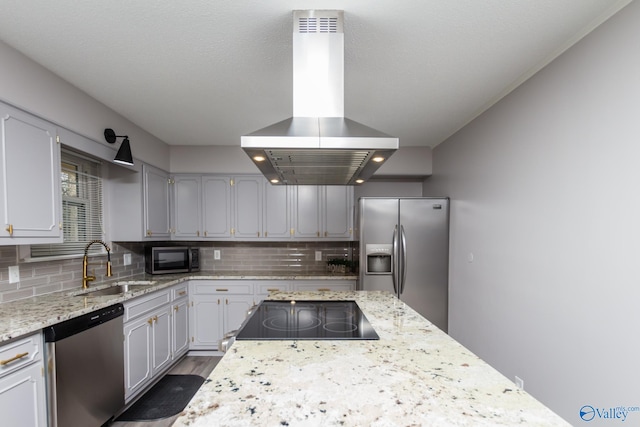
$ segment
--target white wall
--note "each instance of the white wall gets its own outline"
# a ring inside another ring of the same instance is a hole
[[[132,152],[134,157],[165,170],[169,170],[169,148],[167,144],[148,133],[75,87],[4,43],[0,41],[0,100],[78,133],[108,147],[115,147],[104,142],[104,128],[112,128],[120,135],[129,135],[131,142]],[[114,145],[119,146],[121,139]]]
[[[452,198],[449,331],[451,335],[513,380],[515,375],[524,379],[525,389],[574,425],[588,424],[578,414],[584,404],[601,410],[621,406],[640,406],[640,165],[640,2],[631,4],[465,128],[434,150],[434,175],[425,181],[425,193],[440,192]],[[630,414],[624,425],[640,425],[640,411]],[[615,421],[596,418],[588,425],[618,425]]]

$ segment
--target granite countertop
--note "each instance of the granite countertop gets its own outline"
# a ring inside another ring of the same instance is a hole
[[[119,283],[125,283],[135,281],[148,281],[153,282],[153,286],[134,290],[121,295],[109,296],[96,296],[88,297],[74,295],[83,291],[78,285],[78,289],[57,292],[0,304],[0,343],[28,334],[35,332],[52,325],[99,309],[172,286],[188,280],[357,280],[357,276],[340,274],[322,275],[311,275],[293,274],[285,272],[275,272],[263,273],[247,271],[230,273],[203,272],[183,274],[159,275],[140,274],[135,276],[105,281],[98,284],[94,283],[89,287],[93,290],[101,289]]]
[[[388,292],[335,292],[273,293],[271,299],[297,300],[348,299],[356,301],[380,337],[379,341],[236,341],[222,359],[173,426],[397,426],[423,425],[442,426],[569,426],[565,421],[457,342]]]

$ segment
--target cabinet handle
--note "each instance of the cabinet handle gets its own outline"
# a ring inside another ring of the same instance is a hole
[[[327,237],[328,236],[328,232],[326,230],[324,233],[324,237]]]
[[[265,231],[264,233],[264,237],[267,237],[268,236],[268,232]]]
[[[199,229],[196,234],[197,234],[197,237],[201,236],[200,235]]]
[[[186,291],[182,291],[178,292],[179,297],[180,296],[182,296],[186,295]]]
[[[179,306],[177,305],[175,306],[174,307],[174,311],[177,311],[175,312],[179,311]]]
[[[225,299],[225,304],[228,305],[229,303],[228,304],[228,299]]]
[[[207,237],[208,236],[208,232],[206,230],[204,233],[204,237]]]
[[[279,289],[277,288],[268,288],[267,290],[268,292],[279,291]]]
[[[7,228],[6,229],[6,230],[9,234],[11,237],[13,233],[13,225],[11,224],[9,224]]]
[[[220,305],[220,299],[218,299],[217,302],[218,305]]]
[[[235,228],[231,228],[231,235],[235,235]]]
[[[229,290],[226,288],[217,288],[216,291],[221,292],[226,292]]]
[[[151,325],[153,324],[153,318],[149,318],[147,321],[148,324]]]
[[[146,234],[148,235],[146,236],[151,236],[152,235],[152,231],[151,230],[147,230]]]
[[[260,237],[260,232],[257,232],[257,237]]]
[[[318,230],[316,234],[318,238],[319,236],[320,238],[320,233]]]
[[[153,321],[157,323],[158,319],[157,315],[156,317],[155,315],[153,318]]]
[[[294,236],[293,235],[295,234],[295,232],[294,228],[291,228],[290,231],[290,235]]]
[[[316,290],[324,292],[325,291],[331,291],[331,289],[329,288],[319,288]]]
[[[30,353],[26,352],[25,353],[21,353],[9,359],[4,360],[0,361],[0,366],[3,366],[8,364],[12,362],[20,359],[28,355]]]

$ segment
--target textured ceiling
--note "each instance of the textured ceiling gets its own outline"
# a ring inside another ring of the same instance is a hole
[[[621,8],[631,0],[394,0],[307,0],[219,0],[215,1],[123,0],[80,1],[72,0],[0,0],[0,39],[116,111],[170,145],[240,145],[239,136],[292,116],[292,9],[340,9],[345,11],[345,116],[400,138],[400,146],[436,146]]]

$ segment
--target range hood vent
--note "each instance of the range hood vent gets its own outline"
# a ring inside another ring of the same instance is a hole
[[[269,181],[275,184],[304,185],[356,185],[371,177],[381,164],[398,149],[398,139],[344,117],[344,52],[343,11],[333,10],[304,10],[294,11],[293,56],[293,117],[241,137],[241,146]]]

